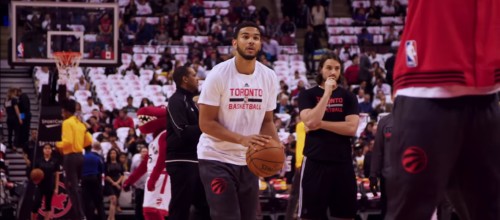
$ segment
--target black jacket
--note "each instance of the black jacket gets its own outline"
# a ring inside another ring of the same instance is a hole
[[[182,88],[178,87],[175,93],[170,98],[168,103],[167,144],[167,150],[166,161],[184,160],[193,161],[197,161],[197,146],[201,132],[198,123],[198,109],[193,100],[194,94]]]

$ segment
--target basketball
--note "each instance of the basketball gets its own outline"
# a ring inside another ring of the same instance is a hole
[[[37,168],[36,168],[32,170],[30,176],[31,180],[36,184],[38,184],[42,181],[44,177],[44,173],[41,169]]]
[[[284,150],[279,142],[273,139],[272,139],[264,146],[258,146],[254,149],[253,147],[249,147],[246,154],[246,160],[248,167],[252,173],[258,176],[263,177],[268,177],[277,174],[283,167],[285,161],[285,157]]]

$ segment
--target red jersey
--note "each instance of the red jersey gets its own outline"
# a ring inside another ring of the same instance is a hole
[[[394,89],[397,94],[426,97],[451,97],[463,95],[488,94],[500,91],[500,0],[413,0],[409,2],[407,19],[396,60],[394,71]],[[414,90],[419,87],[423,90]]]

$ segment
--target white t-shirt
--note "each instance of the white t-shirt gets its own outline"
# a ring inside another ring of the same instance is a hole
[[[276,107],[276,102],[278,83],[275,72],[259,62],[256,62],[254,74],[248,75],[237,73],[234,57],[215,66],[210,72],[204,83],[198,103],[214,106],[220,106],[218,116],[219,123],[229,130],[244,135],[252,135],[259,134],[266,111],[273,111]],[[223,141],[207,134],[203,133],[200,138],[197,148],[198,159],[216,160],[222,162],[238,165],[246,165],[245,155],[247,148],[239,144]]]

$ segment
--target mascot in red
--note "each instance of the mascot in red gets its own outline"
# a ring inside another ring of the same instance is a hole
[[[137,115],[139,122],[139,128],[142,134],[148,134],[152,133],[155,139],[149,144],[148,149],[149,154],[147,160],[143,160],[139,166],[129,177],[124,183],[124,188],[128,188],[145,174],[148,176],[146,184],[146,189],[144,195],[143,210],[143,214],[146,220],[163,220],[165,216],[168,216],[168,207],[171,199],[170,186],[170,181],[168,181],[168,175],[165,169],[165,161],[167,142],[166,144],[167,107],[145,107],[138,110]]]

